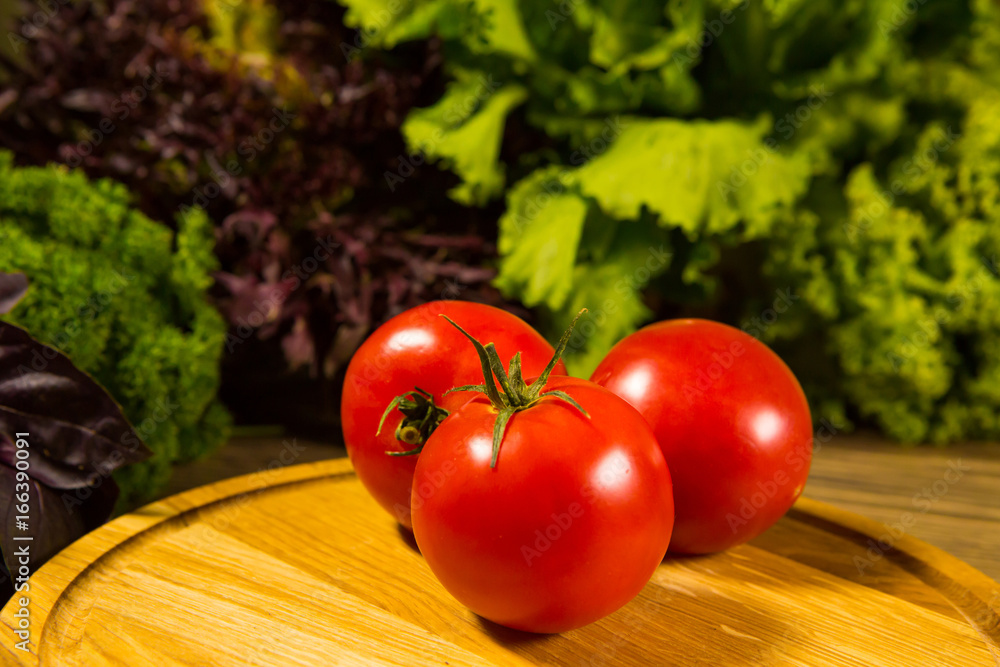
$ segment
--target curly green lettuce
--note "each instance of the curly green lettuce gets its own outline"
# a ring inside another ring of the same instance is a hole
[[[32,285],[26,296],[5,319],[26,329],[43,342],[61,350],[109,391],[155,455],[149,460],[114,474],[122,489],[120,507],[130,507],[151,498],[167,481],[172,463],[204,455],[225,441],[231,423],[227,412],[217,400],[220,361],[226,328],[222,318],[205,297],[216,264],[210,223],[199,209],[179,219],[177,233],[131,209],[127,189],[108,180],[89,182],[81,172],[58,168],[14,168],[11,153],[0,152],[0,268],[27,273]]]

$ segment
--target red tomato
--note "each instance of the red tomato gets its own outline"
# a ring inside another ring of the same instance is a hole
[[[518,317],[500,309],[472,302],[435,301],[407,310],[379,327],[361,346],[352,359],[346,372],[341,409],[341,419],[345,444],[357,475],[373,497],[403,525],[410,528],[410,490],[417,456],[391,456],[385,453],[410,451],[422,444],[420,437],[405,443],[396,438],[396,431],[405,417],[401,411],[393,410],[376,437],[381,417],[394,398],[419,388],[432,394],[438,406],[450,410],[466,402],[470,396],[461,392],[444,396],[447,390],[457,386],[482,382],[483,376],[479,359],[466,338],[441,315],[463,322],[472,335],[495,343],[500,353],[511,355],[521,350],[525,372],[539,374],[553,355],[553,348],[539,333]],[[554,372],[565,375],[565,367],[560,363]]]
[[[767,346],[736,328],[710,321],[691,319],[659,322],[626,337],[609,352],[590,378],[635,406],[653,428],[673,477],[676,520],[670,551],[680,553],[711,553],[745,542],[769,528],[790,508],[805,486],[812,454],[812,428],[809,408],[803,391],[791,371]]]
[[[496,623],[522,630],[545,633],[562,632],[586,625],[620,608],[641,591],[666,553],[673,522],[670,474],[650,428],[632,407],[606,390],[584,379],[552,376],[543,391],[562,390],[589,414],[589,418],[568,402],[550,395],[511,416],[498,451],[496,466],[491,468],[492,439],[498,412],[487,398],[480,394],[443,421],[428,442],[417,463],[412,496],[414,538],[431,569],[448,591],[474,612]]]

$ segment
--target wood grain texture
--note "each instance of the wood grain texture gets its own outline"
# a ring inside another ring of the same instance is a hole
[[[907,528],[907,534],[930,543],[973,565],[994,579],[1000,580],[1000,443],[951,445],[947,448],[902,446],[871,434],[837,435],[815,453],[805,496],[826,502],[880,522],[894,524],[907,512],[914,514],[914,521]],[[296,464],[346,456],[344,449],[338,445],[301,439],[268,436],[235,438],[211,457],[179,467],[165,495],[170,495],[203,485],[272,466],[294,450]],[[968,469],[958,483],[949,486],[943,495],[935,495],[933,487],[955,459]],[[927,504],[918,497],[929,488],[934,499]]]
[[[836,438],[816,452],[805,494],[809,497],[824,501],[892,526],[908,513],[914,516],[906,533],[935,545],[962,559],[995,579],[1000,580],[1000,443],[958,444],[945,447],[908,447],[873,436],[864,434]],[[953,464],[963,469],[961,478],[950,484],[945,477]]]
[[[861,572],[854,560],[883,529],[880,524],[812,500],[802,499],[788,516],[758,540],[719,555],[665,560],[640,596],[618,612],[591,626],[560,635],[540,636],[512,631],[489,623],[468,612],[442,589],[413,545],[367,495],[344,459],[290,467],[229,480],[174,496],[120,518],[75,543],[32,576],[33,652],[14,651],[12,606],[0,611],[0,656],[12,664],[75,666],[126,665],[514,665],[1000,665],[1000,585],[970,566],[905,534]]]

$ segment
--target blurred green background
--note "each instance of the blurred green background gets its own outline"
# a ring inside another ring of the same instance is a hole
[[[146,438],[164,461],[202,455],[225,439],[227,423],[212,395],[217,390],[238,424],[280,423],[335,439],[339,381],[347,359],[372,328],[402,309],[437,298],[471,299],[510,308],[554,337],[581,306],[592,311],[570,343],[570,371],[585,376],[616,341],[648,322],[670,317],[707,317],[736,325],[776,349],[801,380],[817,418],[876,428],[899,441],[943,443],[1000,437],[1000,8],[994,0],[826,0],[653,1],[355,0],[284,3],[250,0],[57,1],[41,3],[0,0],[0,142],[4,182],[33,185],[0,188],[0,270],[25,270],[34,293],[8,316],[100,377],[134,422],[143,421],[143,396],[198,386],[166,426]],[[59,338],[88,300],[66,286],[106,259],[150,276],[133,296],[158,315],[141,325],[126,324],[139,306],[118,299],[68,342]],[[163,475],[138,473],[123,482],[132,499],[150,497]],[[109,359],[137,359],[147,353],[172,362],[162,363],[102,369]],[[179,450],[177,436],[200,423],[212,424],[187,446]],[[132,252],[131,228],[142,229],[150,250]],[[201,341],[190,359],[178,357],[185,335]],[[129,330],[109,337],[112,320]]]

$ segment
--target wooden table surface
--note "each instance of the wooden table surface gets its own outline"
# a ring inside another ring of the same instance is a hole
[[[822,445],[815,455],[805,495],[889,525],[887,545],[900,530],[955,555],[1000,582],[1000,443],[954,445],[945,448],[901,446],[872,435],[838,435]],[[346,455],[342,446],[291,437],[237,437],[210,457],[178,468],[164,496],[234,476],[250,473],[265,468],[311,462]],[[869,554],[875,560],[880,547]]]
[[[962,667],[1000,665],[1000,584],[964,562],[920,540],[899,533],[890,550],[862,572],[855,561],[883,532],[880,523],[805,497],[771,529],[749,543],[706,557],[666,557],[638,596],[615,613],[585,627],[555,635],[535,635],[502,628],[473,614],[443,588],[413,543],[365,491],[346,458],[290,466],[300,443],[279,444],[275,471],[238,477],[181,493],[121,517],[75,542],[33,575],[30,607],[34,640],[26,653],[15,648],[21,623],[12,605],[0,611],[0,663],[36,667],[245,667],[255,665],[531,666],[657,665],[883,667]],[[532,530],[530,526],[498,545],[513,556]]]

